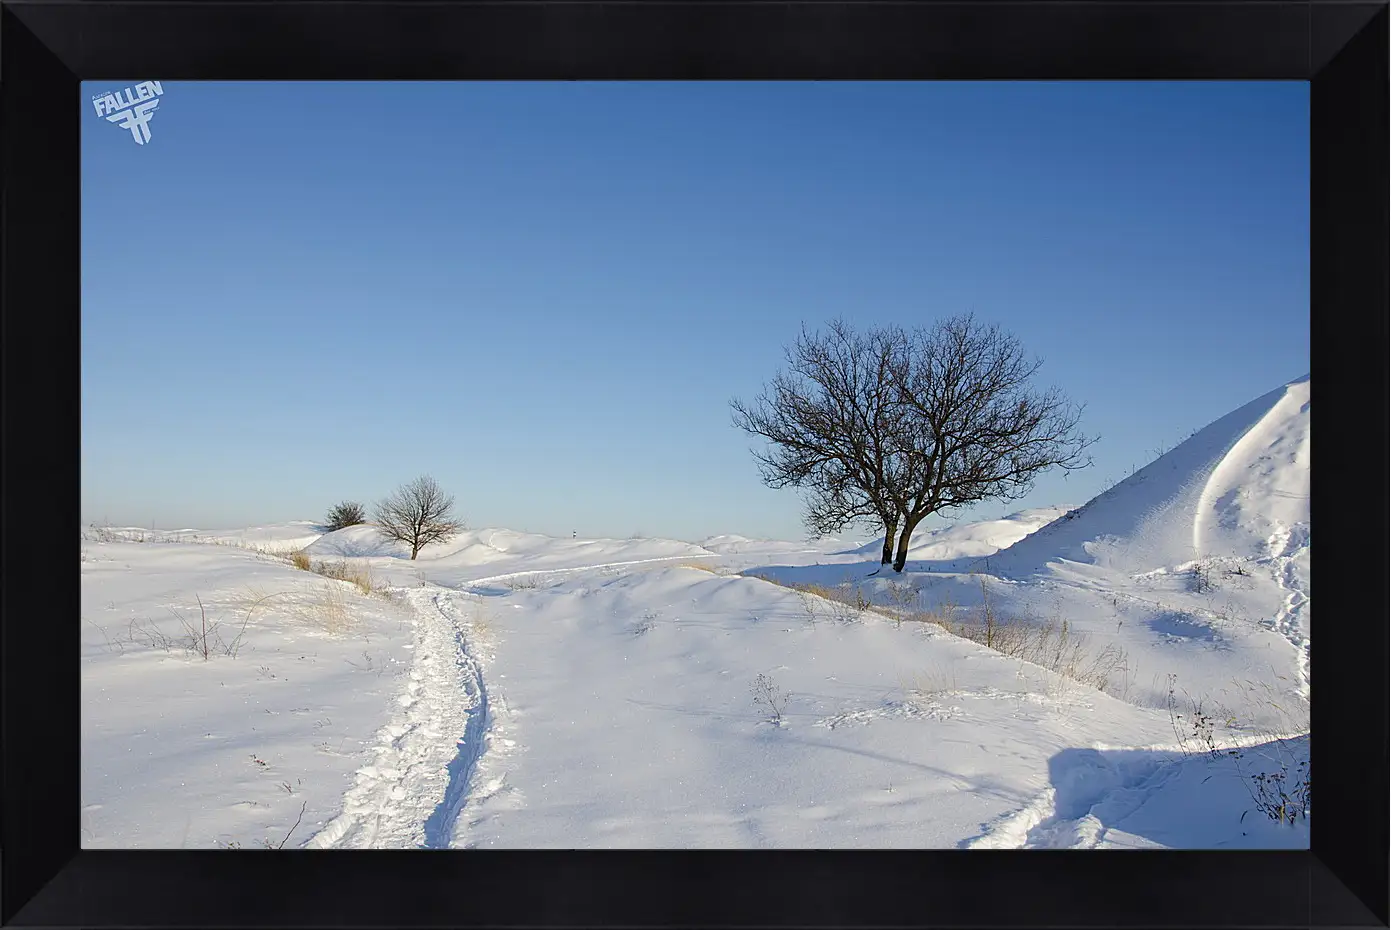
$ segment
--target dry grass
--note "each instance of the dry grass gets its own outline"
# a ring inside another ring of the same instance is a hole
[[[492,643],[496,637],[491,614],[486,603],[481,598],[473,603],[469,616],[469,625],[470,633],[479,641],[486,644]]]
[[[955,668],[934,666],[928,669],[899,674],[899,683],[905,697],[905,702],[921,707],[937,703],[958,690]]]
[[[1308,701],[1298,694],[1280,690],[1269,682],[1233,679],[1234,690],[1223,689],[1220,693],[1240,707],[1239,711],[1224,700],[1207,696],[1206,702],[1211,711],[1230,728],[1238,728],[1273,740],[1311,731],[1310,705]],[[1276,679],[1285,682],[1287,687],[1292,684],[1286,677],[1276,674]]]
[[[312,562],[308,554],[302,550],[294,552],[290,556],[290,562],[296,568],[303,571],[311,571]]]
[[[849,582],[836,586],[813,583],[799,583],[785,582],[766,574],[752,573],[742,577],[756,578],[792,590],[798,594],[808,619],[812,623],[822,616],[839,623],[852,623],[863,619],[866,613],[877,613],[887,616],[895,616],[887,608],[875,604],[865,596],[861,589]]]
[[[195,594],[195,604],[185,612],[172,605],[166,609],[179,628],[174,633],[165,628],[169,626],[167,619],[164,624],[148,618],[134,618],[129,621],[126,631],[113,638],[102,627],[91,624],[102,633],[108,651],[123,654],[127,648],[159,650],[172,654],[180,653],[207,661],[215,657],[237,658],[245,644],[246,633],[256,610],[274,595],[256,593],[250,600],[231,604],[234,610],[244,608],[244,613],[230,617],[204,603],[200,595]]]
[[[731,570],[718,564],[713,564],[713,560],[699,560],[693,559],[676,563],[674,567],[691,569],[719,576],[728,576],[734,573]]]
[[[1243,722],[1230,707],[1209,697],[1194,697],[1178,686],[1176,675],[1168,675],[1167,709],[1180,752],[1185,756],[1205,755],[1213,759],[1230,759],[1257,812],[1278,823],[1288,826],[1309,819],[1311,800],[1311,759],[1301,758],[1294,738],[1308,737],[1310,730],[1309,707],[1301,695],[1284,695],[1267,682],[1233,681],[1246,701],[1244,711],[1251,719]]]
[[[887,585],[887,591],[890,601],[901,611],[911,611],[916,605],[919,598],[919,591],[913,584],[905,582],[891,581]]]
[[[327,578],[352,583],[362,595],[369,595],[382,592],[386,585],[378,585],[373,577],[370,565],[363,567],[350,566],[344,559],[334,562],[319,562],[310,564],[306,569]],[[302,567],[297,560],[296,567]]]
[[[1105,692],[1129,691],[1134,674],[1125,651],[1113,643],[1093,651],[1085,634],[1078,633],[1067,620],[1057,616],[1041,622],[1027,613],[1021,617],[1002,616],[991,601],[985,579],[981,578],[982,606],[972,613],[946,600],[930,610],[915,607],[921,594],[907,582],[890,582],[888,593],[893,605],[878,605],[867,599],[862,590],[848,582],[839,586],[788,583],[764,574],[749,575],[796,591],[811,623],[823,614],[838,622],[854,622],[871,613],[892,617],[897,627],[906,622],[931,623],[949,632],[1003,654],[1037,665],[1065,678]]]
[[[818,584],[794,585],[794,589],[801,593],[804,607],[814,620],[817,613],[824,612],[832,621],[840,623],[852,623],[863,619],[864,614],[872,610],[875,606],[858,587],[846,583],[835,587]]]
[[[291,614],[304,624],[334,636],[344,635],[356,631],[360,623],[348,608],[344,589],[334,584],[326,584],[318,589],[315,596],[305,602],[297,604],[289,608]]]
[[[1123,686],[1128,690],[1130,680],[1128,658],[1124,650],[1114,644],[1108,644],[1099,650],[1089,649],[1089,636],[1075,631],[1067,620],[1056,615],[1041,622],[1026,613],[1023,617],[1008,617],[999,615],[990,599],[986,581],[981,578],[982,605],[974,615],[966,614],[958,621],[949,615],[935,620],[950,632],[1001,653],[1039,666],[1063,677],[1104,692]]]

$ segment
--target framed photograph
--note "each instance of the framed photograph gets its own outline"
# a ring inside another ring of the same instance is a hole
[[[1386,3],[7,3],[2,4],[4,392],[3,799],[0,921],[16,926],[1387,926],[1387,626],[1364,594],[1380,592],[1382,487],[1364,468],[1389,419],[1380,390],[1388,300]],[[1335,548],[1324,564],[1318,700],[1312,688],[1311,510],[1315,497]],[[1313,495],[1310,418],[1313,369],[1329,399]],[[1318,718],[1322,804],[1313,825],[1311,732]]]

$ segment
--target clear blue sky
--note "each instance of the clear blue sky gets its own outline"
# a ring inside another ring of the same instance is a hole
[[[374,500],[422,472],[455,493],[468,524],[587,536],[659,535],[693,539],[722,532],[796,539],[803,534],[797,492],[764,489],[727,401],[756,394],[803,323],[919,324],[967,310],[1009,329],[1046,362],[1039,376],[1085,404],[1084,429],[1100,436],[1091,470],[1042,478],[1030,498],[967,512],[983,520],[1029,506],[1082,503],[1192,430],[1309,370],[1307,83],[302,84],[165,82],[147,145],[94,113],[89,97],[145,78],[83,85],[82,517],[88,521],[213,529],[319,517],[339,499]]]

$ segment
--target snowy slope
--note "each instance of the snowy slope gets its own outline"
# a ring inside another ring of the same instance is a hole
[[[1283,386],[1221,418],[1076,511],[1053,522],[988,559],[1002,602],[1017,611],[1040,604],[1073,620],[1077,629],[1121,643],[1145,670],[1138,691],[1156,701],[1169,674],[1231,701],[1253,686],[1306,705],[1310,686],[1310,524],[1309,520],[1310,380],[1307,376]],[[978,579],[941,580],[950,597],[972,598]]]
[[[867,619],[859,623],[812,622],[795,592],[762,581],[661,565],[635,570],[602,569],[574,574],[539,589],[511,591],[467,587],[451,595],[489,682],[492,746],[482,757],[455,833],[455,845],[488,848],[784,847],[817,848],[956,847],[1047,789],[1050,757],[1101,739],[1151,744],[1171,736],[1167,716],[1082,688],[934,629]],[[751,683],[762,673],[788,694],[777,726],[751,698]]]
[[[362,596],[352,585],[296,570],[281,560],[227,545],[87,541],[83,541],[82,582],[81,842],[84,848],[257,848],[265,842],[297,847],[338,810],[375,732],[389,721],[393,702],[411,665],[412,612],[384,598]],[[187,634],[180,616],[201,633],[204,611],[214,630],[208,659],[184,649]],[[222,646],[236,644],[236,656],[226,654]]]
[[[1216,420],[1156,460],[1078,509],[1019,541],[992,560],[992,572],[1016,576],[1042,571],[1049,562],[1063,560],[1096,565],[1132,573],[1148,571],[1206,558],[1260,558],[1286,550],[1293,536],[1307,541],[1309,518],[1309,376],[1289,383]]]

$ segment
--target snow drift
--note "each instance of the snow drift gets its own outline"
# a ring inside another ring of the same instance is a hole
[[[917,528],[910,538],[909,559],[913,561],[939,561],[988,556],[1012,545],[1068,512],[1068,507],[1054,506],[1024,510],[995,520],[953,524],[943,527]],[[882,538],[858,547],[855,552],[866,557],[879,558],[882,547]]]
[[[1018,575],[1040,573],[1051,562],[1062,560],[1137,573],[1212,558],[1259,559],[1287,546],[1292,536],[1309,539],[1309,442],[1310,378],[1305,375],[1216,420],[1173,449],[1076,510],[1065,514],[992,558],[992,571]]]

